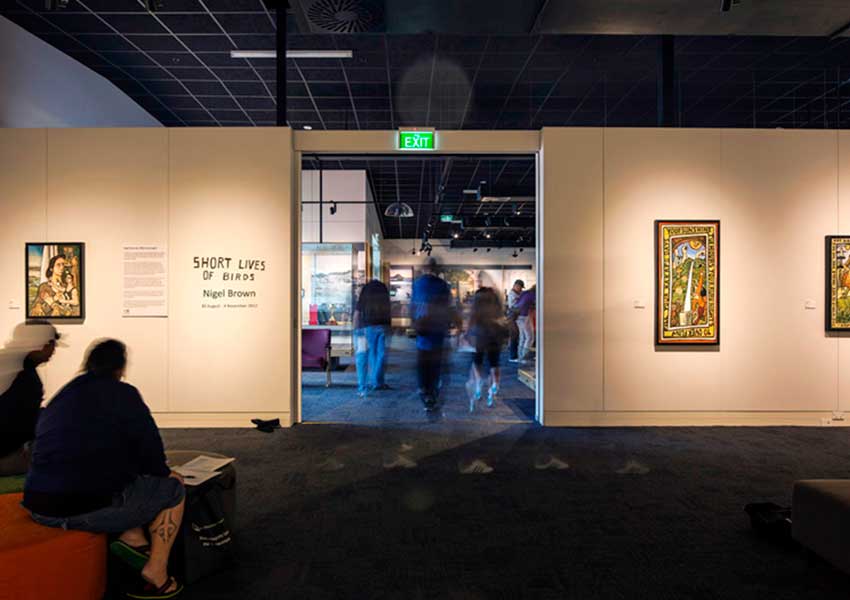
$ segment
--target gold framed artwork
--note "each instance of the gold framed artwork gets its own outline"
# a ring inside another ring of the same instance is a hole
[[[827,331],[837,331],[850,330],[850,236],[835,236],[826,236],[826,270],[825,327]]]
[[[719,290],[720,266],[719,262],[720,242],[720,220],[656,220],[654,226],[656,260],[655,341],[656,345],[719,345],[720,313]]]
[[[84,244],[80,242],[65,243],[51,242],[25,243],[26,319],[83,319],[85,315]]]

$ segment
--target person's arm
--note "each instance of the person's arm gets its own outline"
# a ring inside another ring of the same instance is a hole
[[[128,401],[130,405],[131,419],[129,423],[130,435],[138,460],[139,475],[150,475],[162,477],[169,476],[171,471],[167,464],[162,441],[157,427],[149,410],[138,391],[133,386],[128,386],[132,396]]]

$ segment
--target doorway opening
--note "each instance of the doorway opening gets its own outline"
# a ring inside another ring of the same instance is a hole
[[[304,155],[301,166],[300,328],[301,332],[300,421],[368,424],[419,423],[431,420],[512,423],[532,422],[538,419],[535,288],[537,281],[537,157],[533,155]],[[416,281],[432,269],[448,290],[451,315],[445,325],[439,373],[434,376],[437,408],[431,407],[423,385],[423,321],[421,286],[415,293]],[[364,285],[374,280],[381,282],[389,298],[385,333],[377,337],[367,331],[372,294],[362,294]],[[489,308],[491,326],[480,326],[484,294],[499,301],[498,319]]]

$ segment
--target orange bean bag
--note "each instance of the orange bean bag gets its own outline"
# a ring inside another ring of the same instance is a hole
[[[0,495],[0,600],[45,600],[50,599],[75,600],[100,600],[105,592],[106,582],[106,536],[45,527],[33,522],[26,510],[20,506],[22,494]]]

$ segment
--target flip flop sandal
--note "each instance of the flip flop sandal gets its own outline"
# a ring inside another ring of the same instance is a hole
[[[161,587],[157,588],[154,584],[146,583],[140,592],[127,592],[125,597],[137,600],[164,600],[174,598],[183,592],[183,585],[177,582],[173,576],[169,576],[165,583]],[[173,584],[176,587],[171,591],[167,591]]]
[[[110,551],[117,557],[133,569],[140,572],[148,562],[149,558],[149,553],[150,547],[146,545],[134,547],[120,540],[116,540],[110,544]]]

